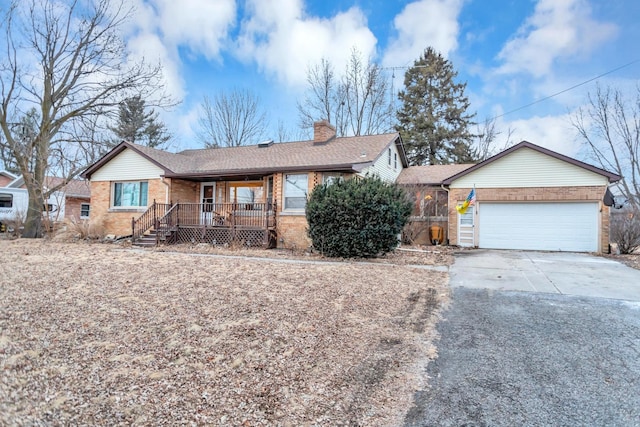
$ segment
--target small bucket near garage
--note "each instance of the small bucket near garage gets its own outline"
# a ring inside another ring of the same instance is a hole
[[[444,239],[444,232],[443,227],[436,225],[432,225],[434,226],[430,226],[429,230],[430,242],[434,245],[441,245]]]

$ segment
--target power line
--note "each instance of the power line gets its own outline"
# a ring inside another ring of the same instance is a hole
[[[628,63],[606,72],[587,80],[563,90],[548,96],[541,98],[523,106],[517,108],[501,114],[489,120],[494,120],[529,107],[552,98],[589,83],[609,74],[613,73],[619,70],[634,64],[640,62],[640,59],[637,59]]]

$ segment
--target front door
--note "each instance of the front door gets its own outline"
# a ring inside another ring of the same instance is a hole
[[[201,183],[201,224],[206,225],[212,223],[212,219],[215,211],[215,183]]]
[[[475,247],[475,229],[474,225],[475,211],[475,205],[471,205],[473,206],[469,206],[464,214],[458,214],[458,245],[462,247]]]

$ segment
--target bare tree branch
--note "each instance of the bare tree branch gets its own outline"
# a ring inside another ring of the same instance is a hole
[[[139,63],[131,63],[127,60],[125,48],[119,34],[122,25],[132,12],[125,0],[97,0],[90,2],[73,1],[66,3],[49,0],[15,0],[6,12],[1,40],[6,54],[0,61],[0,148],[10,152],[19,167],[29,193],[29,207],[23,237],[37,237],[41,235],[41,213],[47,194],[43,185],[46,174],[54,171],[65,174],[64,179],[70,180],[89,164],[105,147],[95,139],[105,114],[127,96],[138,94],[147,99],[154,98],[159,105],[169,105],[173,102],[161,92],[161,67]],[[16,125],[34,107],[38,121],[32,136],[27,140],[18,137]]]
[[[598,85],[594,94],[589,94],[586,106],[580,108],[572,118],[572,123],[584,145],[590,154],[591,159],[603,168],[611,171],[623,177],[618,186],[623,195],[629,203],[636,210],[640,208],[640,87],[636,88],[635,99],[627,99],[619,89],[609,87],[603,88]]]
[[[211,100],[207,95],[202,100],[199,121],[200,129],[197,135],[206,147],[231,147],[256,143],[263,138],[267,124],[266,114],[262,109],[259,98],[248,90],[235,89],[230,92],[220,92]]]
[[[313,127],[313,123],[319,120],[327,120],[334,125],[338,136],[374,134],[388,132],[392,130],[393,111],[389,83],[383,75],[380,67],[369,60],[365,63],[359,51],[353,49],[345,70],[344,76],[340,80],[336,77],[333,66],[328,60],[322,59],[320,63],[307,69],[308,90],[303,102],[298,102],[299,121],[301,129],[309,129]]]

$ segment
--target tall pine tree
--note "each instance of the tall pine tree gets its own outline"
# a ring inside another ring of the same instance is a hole
[[[477,155],[472,145],[474,136],[470,130],[474,115],[467,112],[470,104],[468,99],[464,94],[466,83],[456,83],[457,74],[451,62],[443,58],[441,54],[429,47],[405,74],[404,83],[405,88],[397,95],[403,106],[397,111],[398,124],[397,129],[403,138],[410,163],[414,165],[465,163],[476,161]]]
[[[158,119],[158,113],[152,109],[146,113],[145,100],[138,95],[125,99],[119,106],[118,120],[116,126],[108,127],[116,136],[119,142],[123,140],[130,142],[148,146],[154,148],[164,148],[164,145],[171,139],[171,135],[166,128],[165,124]]]

